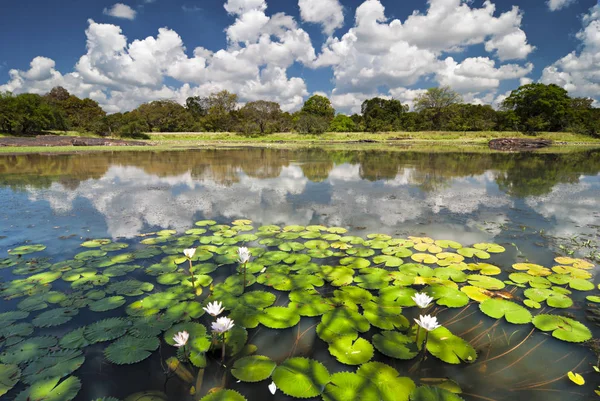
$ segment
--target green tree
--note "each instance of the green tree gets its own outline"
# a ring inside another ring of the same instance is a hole
[[[195,97],[188,97],[186,100],[186,108],[195,118],[202,117],[206,116],[210,107],[209,100],[207,97],[193,96]]]
[[[492,130],[496,127],[497,121],[496,111],[489,105],[459,104],[453,104],[448,109],[448,121],[445,128],[451,131],[488,131]]]
[[[403,105],[400,101],[393,99],[389,100],[377,97],[363,101],[361,108],[361,110],[366,130],[373,132],[401,130],[402,115],[408,111],[408,105]]]
[[[225,90],[220,92],[211,94],[208,98],[208,110],[204,120],[204,124],[207,130],[217,132],[228,132],[233,131],[236,124],[236,117],[235,112],[237,108],[238,96]]]
[[[338,114],[331,122],[329,126],[329,131],[334,132],[356,132],[358,127],[352,118],[342,114]]]
[[[294,118],[294,125],[297,132],[304,134],[320,134],[325,133],[329,126],[328,120],[324,117],[317,115],[301,112],[296,112]]]
[[[571,100],[566,90],[554,84],[547,85],[539,83],[534,83],[521,86],[511,92],[510,96],[506,98],[502,104],[503,110],[510,110],[514,111],[519,120],[519,124],[522,131],[532,133],[543,130],[548,131],[560,131],[565,129],[568,125],[570,119],[571,109]]]
[[[158,100],[140,105],[136,110],[147,125],[150,131],[169,132],[182,132],[191,130],[193,125],[193,118],[182,105],[174,101],[168,100]]]
[[[418,96],[415,100],[414,109],[418,112],[424,114],[425,118],[430,118],[432,123],[432,128],[436,130],[441,130],[446,122],[448,117],[448,110],[450,106],[462,102],[462,98],[458,93],[454,91],[448,86],[443,86],[441,87],[429,88],[426,92]]]
[[[301,110],[303,113],[311,115],[325,118],[329,122],[334,118],[335,114],[335,110],[331,104],[330,100],[326,97],[319,95],[313,95],[305,102]]]
[[[240,116],[239,128],[241,132],[248,134],[269,134],[277,131],[280,125],[282,114],[279,103],[268,101],[260,100],[247,103],[239,112]]]

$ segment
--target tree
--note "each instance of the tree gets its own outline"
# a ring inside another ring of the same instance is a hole
[[[68,99],[70,95],[70,94],[66,89],[61,86],[57,86],[57,87],[52,88],[50,92],[49,92],[44,96],[51,102],[62,102]]]
[[[330,100],[326,97],[319,95],[313,95],[305,102],[301,110],[303,113],[325,118],[329,122],[334,118],[335,114],[335,110],[332,106]]]
[[[282,112],[278,103],[269,101],[260,100],[247,103],[240,111],[241,120],[240,125],[241,131],[247,134],[253,134],[257,133],[264,134],[272,133],[278,130]]]
[[[400,101],[393,99],[389,100],[377,97],[363,101],[361,109],[366,130],[374,132],[399,130],[401,128],[402,114],[408,111],[408,105],[403,105]]]
[[[209,107],[204,122],[206,128],[210,131],[222,131],[227,132],[232,131],[235,125],[235,117],[234,112],[237,108],[238,96],[225,90],[209,95],[208,100],[208,105]]]
[[[453,104],[448,109],[448,120],[446,129],[453,131],[488,131],[492,130],[496,127],[497,121],[496,111],[489,105],[459,104]]]
[[[437,130],[441,130],[446,120],[448,108],[453,104],[462,103],[462,97],[448,86],[443,86],[441,87],[427,89],[427,91],[416,98],[414,106],[415,110],[428,116],[432,121],[433,128]]]
[[[55,129],[65,129],[64,121],[59,111],[47,102],[40,95],[27,93],[16,96],[14,102],[14,132],[21,134],[29,134],[38,133],[44,130]]]
[[[514,111],[519,120],[520,130],[532,133],[544,130],[551,131],[557,131],[564,130],[568,125],[571,112],[571,100],[566,90],[554,84],[547,85],[539,83],[534,83],[521,86],[511,92],[510,96],[506,98],[502,104],[503,110],[510,110]]]
[[[357,126],[355,122],[354,122],[352,118],[342,114],[338,114],[331,122],[329,126],[329,131],[334,132],[353,132],[357,131]]]
[[[294,117],[295,123],[295,128],[299,133],[306,134],[322,134],[328,129],[329,125],[328,120],[324,117],[318,115],[301,112],[297,112]]]
[[[84,132],[93,132],[101,123],[101,119],[106,116],[106,114],[96,101],[88,98],[82,99],[70,94],[67,99],[57,101],[56,105],[65,115],[69,128]]]
[[[206,116],[210,107],[209,98],[205,97],[196,96],[192,97],[188,97],[186,100],[186,109],[195,117],[202,117]]]
[[[137,111],[148,127],[150,131],[156,130],[160,132],[178,132],[189,131],[193,125],[192,117],[182,105],[174,101],[168,100],[158,100],[140,105],[137,109]]]

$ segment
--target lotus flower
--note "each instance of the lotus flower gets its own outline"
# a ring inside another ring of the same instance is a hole
[[[213,322],[211,326],[213,331],[217,333],[222,334],[228,331],[232,328],[234,327],[234,321],[231,319],[227,317],[220,317],[222,318],[218,318],[216,322]]]
[[[424,293],[417,293],[411,298],[414,300],[418,307],[423,309],[428,307],[429,305],[433,300],[433,298]]]
[[[271,392],[272,396],[273,395],[276,393],[277,387],[275,383],[273,381],[268,387],[270,392]]]
[[[417,324],[428,332],[436,329],[441,326],[439,325],[437,319],[435,316],[425,315],[421,315],[420,314],[419,319],[414,319]]]
[[[222,303],[220,302],[215,301],[211,303],[210,303],[205,307],[202,308],[209,314],[213,316],[217,316],[222,313],[224,309]]]
[[[189,333],[186,331],[182,331],[173,336],[173,339],[175,343],[174,345],[177,347],[184,347],[187,342],[189,338]]]
[[[192,259],[194,257],[196,250],[196,248],[189,248],[191,249],[186,249],[183,251],[185,256],[189,259]]]
[[[249,261],[251,256],[249,251],[248,248],[244,247],[239,247],[237,253],[238,251],[238,259],[239,263],[245,264],[246,263]]]

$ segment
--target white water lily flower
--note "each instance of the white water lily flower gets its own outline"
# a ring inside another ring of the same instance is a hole
[[[419,319],[414,319],[417,324],[421,327],[427,331],[431,331],[436,329],[441,326],[439,325],[437,319],[435,316],[425,315],[421,315],[420,314]]]
[[[234,321],[231,319],[227,317],[220,317],[222,318],[218,318],[216,322],[213,322],[211,326],[213,331],[220,334],[224,333],[228,331],[232,328],[234,327]]]
[[[213,316],[217,316],[222,313],[224,309],[222,303],[220,302],[215,301],[211,303],[210,303],[205,307],[202,308],[209,314]]]
[[[249,251],[248,248],[244,247],[239,247],[237,253],[238,251],[238,261],[243,264],[249,261],[251,256]]]
[[[173,336],[173,339],[175,343],[174,345],[177,347],[184,347],[187,342],[189,338],[189,333],[186,331],[182,331]]]
[[[196,248],[189,248],[191,249],[186,249],[183,251],[185,256],[189,259],[192,259],[194,257],[196,250]]]
[[[424,293],[416,293],[412,298],[415,302],[419,308],[427,308],[429,305],[433,300],[433,298]]]
[[[270,392],[271,392],[272,396],[273,395],[276,393],[277,387],[275,383],[273,381],[268,387]]]

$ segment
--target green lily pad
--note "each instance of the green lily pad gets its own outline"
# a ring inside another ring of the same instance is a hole
[[[322,394],[323,401],[354,401],[358,400],[365,401],[380,401],[379,391],[375,385],[367,378],[351,372],[340,372],[331,375],[330,382],[326,386]]]
[[[109,244],[112,242],[110,239],[93,239],[95,240],[90,240],[83,242],[80,246],[84,247],[93,248],[101,247],[101,246]]]
[[[77,308],[59,308],[50,310],[44,312],[35,317],[32,321],[33,325],[37,327],[51,327],[60,325],[65,323],[71,320],[73,316],[76,316],[79,312]]]
[[[118,308],[126,303],[125,297],[121,296],[112,296],[93,302],[89,305],[89,309],[95,312],[102,312],[112,310]]]
[[[479,307],[481,311],[492,318],[499,319],[503,317],[509,322],[515,324],[523,324],[530,323],[532,319],[531,313],[525,308],[513,302],[507,300],[491,298],[493,299],[488,299],[480,303]]]
[[[111,362],[119,365],[128,364],[133,364],[141,361],[147,358],[159,347],[160,343],[157,337],[141,338],[128,335],[118,339],[107,347],[104,351],[105,357]]]
[[[9,255],[25,255],[33,253],[42,251],[46,249],[46,246],[41,244],[34,244],[30,245],[25,245],[21,246],[8,250]]]
[[[379,393],[379,400],[384,401],[408,401],[409,396],[415,387],[414,381],[407,377],[400,377],[398,372],[392,367],[380,362],[369,362],[360,366],[356,373],[360,376],[368,379],[371,383],[375,385]]]
[[[581,291],[589,291],[594,289],[594,284],[591,282],[583,279],[577,278],[573,278],[569,283],[569,287],[576,290]]]
[[[457,250],[457,253],[465,257],[471,258],[475,257],[481,259],[488,259],[491,257],[489,253],[483,250],[472,248],[464,247]]]
[[[433,264],[438,262],[438,258],[435,256],[430,254],[422,253],[415,253],[410,256],[413,261],[420,263]]]
[[[348,336],[358,337],[358,332],[365,332],[369,330],[370,324],[366,318],[357,312],[346,308],[337,308],[324,314],[321,319],[321,323],[317,327],[317,335],[323,340],[329,343],[341,337]]]
[[[341,337],[329,344],[329,352],[341,363],[349,365],[359,365],[368,362],[373,357],[374,353],[373,345],[368,341],[360,337],[356,340],[352,336],[348,337]]]
[[[467,278],[469,285],[489,290],[499,290],[504,288],[505,284],[501,281],[495,278],[487,276],[481,275],[469,275]]]
[[[226,389],[222,389],[207,395],[199,400],[202,401],[247,401],[245,397],[238,392],[234,390]],[[136,401],[135,399],[130,401]]]
[[[128,321],[122,318],[112,317],[114,318],[109,318],[93,323],[85,328],[84,335],[89,342],[93,344],[95,343],[113,340],[118,338],[125,334],[130,325]]]
[[[0,364],[0,396],[4,395],[9,391],[17,384],[19,380],[21,375],[21,371],[17,365],[5,364]]]
[[[276,367],[272,375],[274,381],[277,386],[284,394],[298,398],[308,398],[315,397],[321,394],[330,380],[330,376],[328,371],[322,363],[315,360],[299,357],[295,357],[286,360]]]
[[[231,372],[234,377],[244,382],[257,382],[268,379],[277,365],[268,357],[260,355],[252,355],[254,356],[249,356],[239,359],[235,362]]]
[[[410,401],[464,401],[462,398],[452,392],[439,387],[433,386],[422,386],[417,388],[411,393],[410,397]]]
[[[442,285],[433,285],[424,290],[428,295],[435,299],[437,304],[453,308],[462,307],[468,304],[469,298],[465,293],[460,291],[460,290]]]
[[[50,348],[56,345],[58,341],[56,337],[45,336],[43,337],[35,337],[27,339],[17,344],[5,349],[0,355],[0,362],[7,364],[18,364],[25,363],[38,358],[48,353]]]
[[[284,307],[276,306],[265,309],[259,317],[259,322],[265,326],[270,328],[277,329],[282,329],[292,327],[296,325],[300,320],[300,316],[296,310],[290,308]]]
[[[532,321],[535,327],[542,331],[551,331],[553,337],[564,341],[577,343],[586,341],[592,338],[592,334],[588,328],[576,320],[561,316],[548,314],[541,314],[534,317]]]
[[[81,382],[76,376],[71,376],[59,383],[61,377],[54,377],[39,381],[17,395],[14,401],[71,401],[76,397],[81,387]]]
[[[89,260],[95,258],[99,258],[104,256],[107,255],[107,251],[97,250],[90,250],[88,251],[84,251],[74,256],[75,260]]]
[[[62,350],[48,354],[28,364],[22,373],[23,375],[22,381],[27,384],[33,384],[41,380],[45,380],[56,377],[61,378],[69,375],[81,367],[85,360],[85,358],[80,350]]]
[[[373,262],[378,265],[382,264],[387,267],[397,267],[403,264],[403,260],[398,257],[387,255],[380,255],[373,258]]]
[[[139,280],[126,280],[112,283],[107,287],[106,291],[110,293],[116,293],[117,295],[132,296],[137,296],[153,290],[154,286],[152,283],[137,281]]]
[[[350,255],[363,258],[371,256],[375,254],[375,250],[368,248],[350,248],[352,249],[347,249],[346,252],[349,256]]]
[[[474,348],[467,342],[463,339],[453,334],[446,327],[438,327],[438,328],[430,332],[429,333],[426,347],[429,352],[436,357],[447,363],[454,364],[459,364],[461,361],[471,363],[475,361],[477,357],[477,354]]]
[[[486,251],[486,252],[491,253],[501,253],[505,251],[504,247],[500,245],[492,243],[478,243],[473,245],[473,248]]]
[[[415,357],[419,351],[415,342],[408,336],[395,331],[384,331],[373,336],[373,343],[376,349],[383,354],[398,359],[407,360]]]
[[[84,335],[85,327],[81,327],[68,333],[61,337],[59,344],[62,348],[71,349],[77,349],[86,347],[91,343],[87,340]]]

